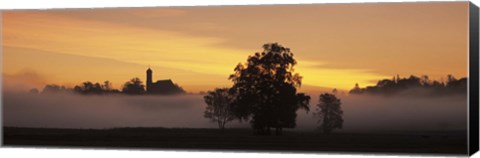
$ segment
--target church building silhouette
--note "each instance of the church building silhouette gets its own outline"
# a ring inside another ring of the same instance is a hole
[[[159,80],[155,82],[153,82],[152,77],[153,72],[149,67],[146,72],[146,93],[149,94],[169,95],[170,94],[178,94],[185,93],[185,91],[179,86],[173,83],[174,82],[170,79],[164,80]]]

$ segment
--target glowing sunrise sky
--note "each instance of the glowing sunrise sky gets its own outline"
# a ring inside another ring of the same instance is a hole
[[[138,77],[145,81],[145,71],[150,65],[154,72],[154,80],[170,78],[189,92],[194,92],[210,90],[216,87],[226,87],[232,84],[228,77],[238,63],[245,62],[248,56],[261,50],[263,43],[277,42],[291,49],[299,63],[294,70],[303,76],[304,91],[312,91],[320,87],[327,88],[350,89],[357,83],[363,86],[374,84],[378,79],[389,78],[397,74],[401,76],[414,75],[428,75],[433,79],[439,79],[449,74],[459,77],[467,76],[468,12],[468,2],[436,3],[388,3],[255,6],[127,8],[105,9],[14,10],[2,12],[2,34],[3,76],[35,76],[37,88],[41,88],[43,83],[53,83],[70,86],[86,81],[101,82],[109,79],[117,89],[126,81],[133,77]]]

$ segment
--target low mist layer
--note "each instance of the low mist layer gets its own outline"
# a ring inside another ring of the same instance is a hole
[[[362,131],[369,132],[376,131],[380,132],[385,131],[435,131],[458,130],[467,130],[467,99],[466,95],[457,95],[438,97],[393,96],[388,97],[373,95],[350,95],[348,96],[338,96],[341,100],[344,113],[344,117],[343,131]],[[310,128],[317,123],[310,115],[299,115],[297,122],[298,128]],[[312,96],[311,109],[315,110],[314,105],[318,104],[318,96]]]
[[[124,127],[181,127],[204,128],[216,127],[214,124],[209,124],[208,120],[203,118],[203,110],[205,107],[202,96],[198,95],[189,95],[168,97],[150,96],[135,96],[119,95],[97,96],[87,96],[72,94],[61,93],[53,94],[32,94],[6,93],[4,96],[4,122],[6,126],[35,127],[74,128],[101,128]]]
[[[72,128],[103,128],[126,127],[209,128],[217,128],[216,124],[203,117],[203,113],[206,106],[201,95],[153,96],[102,95],[98,96],[88,96],[68,93],[48,94],[37,94],[14,92],[3,92],[4,126],[29,127]],[[342,131],[363,131],[367,132],[378,131],[421,131],[466,130],[467,116],[466,95],[459,95],[443,97],[388,97],[365,95],[340,95],[345,121]],[[299,110],[297,120],[297,130],[313,131],[318,126],[317,119],[312,116],[312,111],[308,113]],[[238,127],[250,127],[247,122],[234,121],[227,124],[227,128]],[[318,95],[309,94],[313,97],[310,104],[311,110],[315,110],[318,103]]]

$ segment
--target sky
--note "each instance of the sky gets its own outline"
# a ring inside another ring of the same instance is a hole
[[[72,87],[85,81],[102,82],[108,79],[116,89],[135,76],[145,81],[145,72],[148,67],[152,67],[154,80],[171,79],[189,92],[207,91],[217,87],[229,87],[233,83],[227,79],[237,64],[245,62],[248,56],[263,50],[261,46],[266,43],[277,42],[291,49],[298,63],[294,70],[303,77],[302,91],[313,91],[324,88],[351,89],[356,82],[363,86],[375,84],[377,80],[394,76],[427,75],[431,78],[440,80],[449,74],[459,77],[467,77],[468,23],[468,2],[424,2],[420,3],[376,3],[352,4],[283,5],[187,7],[77,9],[35,10],[12,10],[2,11],[2,37],[3,69],[2,74],[6,80],[17,80],[21,78],[32,83],[32,87],[41,88],[46,84],[54,83]]]

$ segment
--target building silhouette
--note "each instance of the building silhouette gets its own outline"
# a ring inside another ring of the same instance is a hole
[[[162,95],[177,94],[181,94],[186,92],[179,86],[173,83],[174,82],[170,79],[164,80],[159,80],[155,82],[153,82],[152,76],[153,72],[149,67],[146,72],[146,90],[147,94],[157,94]]]

